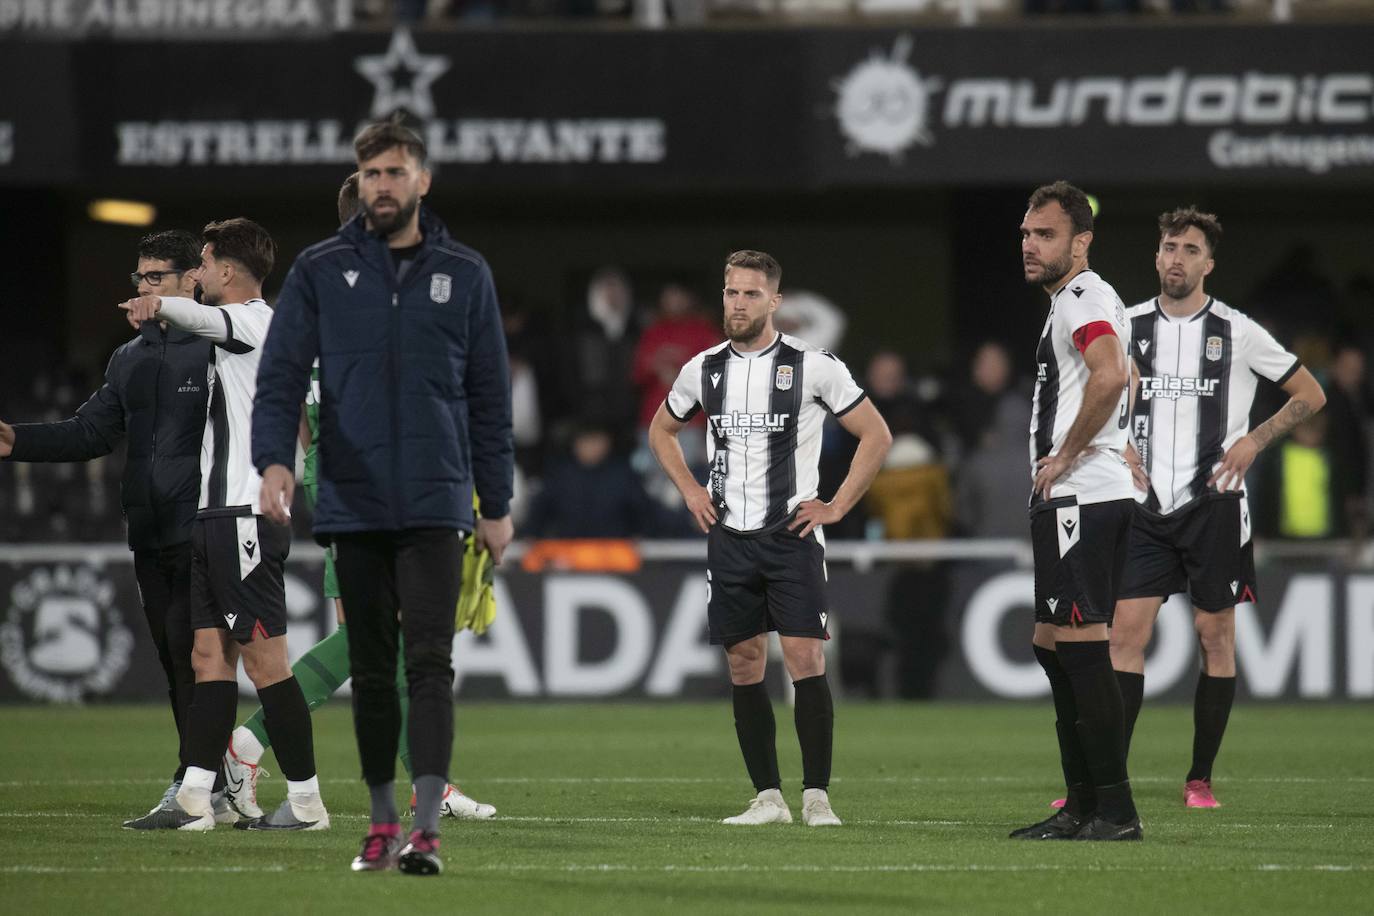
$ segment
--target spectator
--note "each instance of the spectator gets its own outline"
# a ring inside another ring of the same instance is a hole
[[[635,349],[640,331],[630,283],[624,272],[615,267],[602,267],[594,273],[589,283],[581,326],[574,331],[568,354],[570,362],[565,373],[565,393],[570,399],[564,406],[564,415],[577,415],[594,406],[599,416],[608,426],[616,447],[628,448],[639,404],[634,387],[629,382],[632,375]]]
[[[960,533],[968,536],[986,538],[1024,538],[1026,527],[1026,508],[1030,492],[1031,476],[1028,462],[1027,437],[1031,416],[1030,402],[1024,399],[1006,398],[999,402],[995,421],[985,433],[979,446],[960,463],[955,495],[956,517]]]
[[[698,353],[722,341],[721,328],[700,313],[696,300],[686,288],[677,284],[668,284],[660,291],[658,316],[643,332],[634,353],[632,378],[640,393],[638,428],[641,432],[646,431],[683,365]],[[704,426],[704,418],[698,418],[695,425]],[[700,439],[704,444],[704,436],[693,436],[694,441]]]
[[[948,473],[941,461],[936,434],[925,409],[914,393],[903,357],[891,351],[881,351],[871,359],[867,373],[867,393],[893,433],[893,443],[885,462],[874,481],[866,500],[871,514],[883,521],[885,537],[892,539],[941,538],[948,533],[950,518],[950,501]]]
[[[996,341],[986,341],[979,346],[972,357],[967,382],[954,387],[949,400],[950,420],[958,438],[962,455],[968,455],[980,446],[984,432],[992,426],[997,416],[1000,402],[1010,395],[1025,400],[1024,396],[1015,394],[1011,359],[1005,346]]]
[[[546,538],[621,538],[656,535],[662,530],[662,510],[648,498],[627,460],[614,452],[611,433],[603,423],[588,421],[580,425],[572,439],[569,458],[553,463],[545,477],[543,487],[531,502],[523,532],[526,536]]]
[[[1337,513],[1333,504],[1333,473],[1332,458],[1327,442],[1328,416],[1321,412],[1293,429],[1290,437],[1277,448],[1260,473],[1263,498],[1255,508],[1257,521],[1261,531],[1292,539],[1318,539],[1335,537]]]
[[[1327,388],[1328,444],[1332,475],[1333,502],[1339,510],[1336,517],[1337,533],[1362,540],[1366,530],[1369,462],[1369,421],[1370,411],[1365,386],[1365,358],[1363,352],[1353,344],[1338,345],[1330,370],[1330,383]]]

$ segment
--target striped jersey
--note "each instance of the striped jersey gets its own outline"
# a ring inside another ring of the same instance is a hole
[[[1124,353],[1130,336],[1124,305],[1113,288],[1094,271],[1085,269],[1076,275],[1051,297],[1051,306],[1036,351],[1037,372],[1030,432],[1031,479],[1035,476],[1037,460],[1058,452],[1081,408],[1089,371],[1082,352],[1100,330],[1114,333]],[[1091,440],[1080,457],[1052,488],[1050,498],[1074,497],[1079,505],[1134,497],[1131,476],[1123,454],[1128,440],[1127,419],[1129,384],[1123,387],[1117,409]]]
[[[817,497],[822,426],[827,413],[842,417],[866,397],[843,362],[830,353],[780,333],[770,346],[752,353],[738,353],[728,341],[695,355],[681,370],[666,399],[666,409],[675,419],[686,423],[699,411],[706,413],[710,476],[709,487],[721,524],[734,532],[761,532],[785,523],[800,503]]]
[[[208,369],[208,416],[202,442],[199,517],[260,515],[261,478],[251,460],[251,420],[260,353],[274,312],[263,299],[210,307],[185,298],[163,297],[159,317],[178,327],[207,338],[215,344]]]
[[[1181,318],[1168,317],[1155,298],[1130,308],[1130,350],[1141,378],[1131,416],[1131,435],[1152,483],[1149,494],[1136,493],[1137,499],[1156,512],[1170,514],[1208,492],[1207,482],[1228,448],[1249,431],[1249,415],[1260,376],[1282,385],[1299,369],[1300,361],[1276,342],[1267,330],[1244,314],[1211,297],[1196,314]]]

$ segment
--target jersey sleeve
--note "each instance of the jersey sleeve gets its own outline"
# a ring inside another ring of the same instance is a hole
[[[864,400],[867,396],[866,392],[856,383],[846,365],[828,351],[822,350],[809,354],[806,369],[812,390],[818,401],[837,417],[842,417]]]
[[[1295,355],[1285,350],[1263,326],[1246,315],[1243,319],[1243,356],[1250,369],[1258,375],[1276,383],[1282,385],[1297,371],[1301,364]]]
[[[692,419],[701,408],[701,370],[703,357],[699,354],[684,365],[670,389],[665,400],[665,406],[669,414],[679,422],[685,423]]]
[[[1117,327],[1124,324],[1124,308],[1119,302],[1093,287],[1087,287],[1078,295],[1072,287],[1062,295],[1056,307],[1056,318],[1059,322],[1062,335],[1068,343],[1081,352],[1097,337],[1107,334],[1118,335]]]
[[[159,316],[179,328],[206,338],[230,353],[243,354],[262,347],[273,312],[264,304],[257,305],[238,303],[216,306],[202,305],[189,298],[175,297],[162,297]]]
[[[226,326],[226,339],[222,342],[217,341],[217,345],[233,353],[244,353],[261,347],[266,339],[273,313],[270,308],[263,304],[251,304],[235,303],[216,307],[212,307],[223,313]]]

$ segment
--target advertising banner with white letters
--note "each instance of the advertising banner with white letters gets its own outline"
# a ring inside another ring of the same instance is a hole
[[[366,120],[406,110],[428,142],[434,165],[458,180],[500,189],[794,189],[1036,183],[1054,174],[1085,182],[1370,185],[1374,170],[1374,25],[1058,25],[1054,28],[588,31],[499,30],[298,34],[267,40],[251,28],[237,41],[150,41],[139,31],[86,30],[94,39],[26,42],[22,16],[0,35],[0,184],[89,182],[113,190],[248,181],[255,187],[285,189],[316,179],[333,187],[352,161],[350,138]],[[308,2],[261,6],[308,26],[325,16]],[[69,10],[102,10],[109,3],[72,4]]]
[[[514,699],[577,698],[721,698],[729,693],[722,651],[706,642],[706,582],[700,561],[649,561],[635,573],[524,572],[515,567],[497,578],[498,620],[483,638],[462,632],[454,642],[459,697]],[[848,562],[830,562],[831,665],[850,695],[917,695],[940,699],[1024,699],[1044,696],[1047,684],[1030,651],[1032,578],[1029,570],[1001,561],[959,561],[913,565],[878,563],[861,571]],[[0,702],[86,702],[166,699],[165,682],[143,620],[131,563],[111,547],[105,561],[75,562],[68,547],[60,560],[0,561]],[[1374,700],[1374,573],[1348,571],[1336,563],[1312,569],[1270,567],[1260,572],[1260,603],[1237,608],[1238,693],[1249,700]],[[1190,607],[1179,596],[1164,607],[1147,659],[1146,695],[1176,701],[1190,701],[1196,680],[1197,652]],[[316,554],[288,562],[289,641],[293,659],[334,628],[332,607],[320,596],[321,566]],[[904,693],[901,684],[926,686]]]

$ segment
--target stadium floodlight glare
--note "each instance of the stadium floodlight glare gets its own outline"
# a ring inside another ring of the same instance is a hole
[[[93,221],[133,226],[149,226],[155,221],[157,213],[155,206],[151,204],[137,201],[114,199],[99,199],[91,202],[88,207],[88,215]]]

